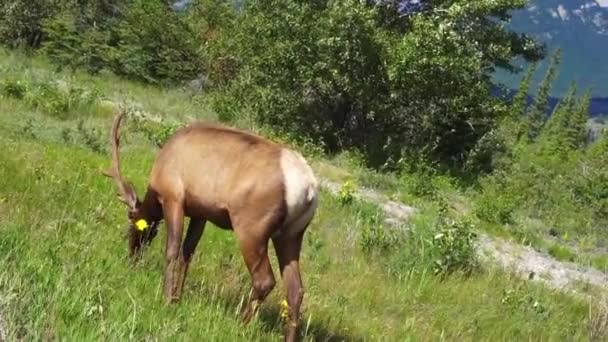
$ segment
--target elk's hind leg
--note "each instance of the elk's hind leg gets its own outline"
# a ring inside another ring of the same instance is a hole
[[[305,229],[295,235],[283,234],[272,239],[280,267],[281,276],[285,285],[287,294],[288,310],[287,330],[285,336],[285,341],[295,341],[297,334],[297,328],[300,316],[300,307],[303,299],[304,293],[299,266],[299,257]]]
[[[235,232],[241,252],[252,279],[252,287],[250,297],[241,317],[244,324],[249,323],[252,317],[257,313],[259,306],[273,289],[275,285],[275,279],[269,259],[267,250],[268,248],[269,235],[272,230],[272,224],[261,221],[254,227],[238,227]]]

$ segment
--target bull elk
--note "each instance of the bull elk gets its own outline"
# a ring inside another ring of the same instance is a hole
[[[252,133],[219,125],[196,122],[180,129],[161,147],[152,166],[143,202],[139,200],[133,186],[122,177],[120,168],[119,147],[119,129],[126,112],[122,111],[115,116],[111,130],[111,167],[102,173],[113,179],[118,190],[118,197],[128,208],[128,248],[131,259],[137,259],[144,244],[149,244],[157,234],[159,221],[164,220],[167,231],[165,251],[164,296],[167,303],[174,303],[180,298],[188,268],[207,221],[223,229],[233,230],[252,282],[249,298],[240,317],[246,325],[275,285],[275,279],[267,251],[270,238],[273,243],[287,295],[288,311],[286,341],[295,341],[301,306],[304,293],[299,267],[299,259],[304,233],[315,215],[318,204],[318,183],[309,165],[299,153]],[[183,228],[185,216],[191,218],[182,244]]]

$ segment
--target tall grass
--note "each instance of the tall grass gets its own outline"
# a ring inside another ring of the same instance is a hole
[[[90,132],[89,138],[65,139],[65,135],[79,137],[78,119],[63,120],[13,98],[1,97],[0,105],[0,309],[6,322],[9,340],[170,340],[267,341],[281,338],[281,324],[278,304],[285,294],[280,280],[265,304],[259,317],[250,326],[241,326],[237,313],[239,304],[249,288],[249,278],[232,233],[208,226],[195,255],[180,304],[165,306],[161,294],[165,232],[163,228],[139,265],[128,265],[125,237],[125,208],[115,200],[115,191],[111,183],[98,172],[109,163],[107,152],[92,147],[105,144],[109,118],[92,116],[81,129]],[[319,212],[308,231],[303,247],[302,268],[305,293],[301,334],[308,340],[322,341],[363,340],[584,340],[588,338],[591,317],[589,303],[489,268],[466,275],[458,272],[439,277],[434,274],[432,259],[427,260],[430,234],[436,226],[438,211],[432,205],[418,214],[398,239],[385,238],[388,232],[375,205],[358,201],[344,201],[323,190]],[[140,191],[144,188],[156,147],[129,130],[122,142],[123,172]],[[75,77],[76,85],[85,88],[92,82],[100,82],[101,96],[107,96],[112,83],[116,89],[131,89],[135,99],[152,111],[151,97],[170,116],[182,95],[157,90],[145,91],[139,86],[104,75],[108,81]],[[26,69],[37,68],[39,73],[50,74],[46,66],[29,61]],[[178,105],[185,111],[193,102]],[[271,252],[276,278],[276,259]],[[179,115],[197,115],[198,110]]]

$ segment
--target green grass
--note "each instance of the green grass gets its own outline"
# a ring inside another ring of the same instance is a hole
[[[181,303],[171,306],[165,305],[161,295],[165,231],[162,226],[158,236],[139,264],[130,266],[127,260],[125,208],[116,200],[113,184],[98,172],[109,163],[107,152],[93,147],[106,142],[110,118],[103,115],[88,116],[83,129],[78,129],[78,116],[61,120],[16,99],[0,98],[0,270],[0,309],[6,322],[9,340],[157,340],[268,341],[280,339],[281,333],[278,305],[284,292],[280,281],[263,307],[260,317],[245,327],[240,324],[236,313],[242,296],[248,291],[249,278],[232,234],[208,225],[191,266]],[[425,255],[424,235],[412,234],[410,242],[383,253],[365,253],[360,245],[362,231],[379,223],[374,218],[378,210],[375,206],[356,202],[343,206],[338,199],[323,190],[319,211],[306,236],[302,258],[303,279],[306,290],[303,307],[302,332],[309,340],[392,340],[588,340],[591,305],[581,299],[562,294],[487,267],[467,277],[456,274],[444,277],[434,276],[426,263],[416,257]],[[98,86],[103,96],[124,92],[152,113],[161,112],[168,116],[212,118],[212,114],[176,91],[147,88],[108,76],[67,75],[60,73],[52,77],[68,78],[82,87]],[[144,188],[155,150],[152,144],[130,130],[122,141],[123,172],[140,190]],[[54,74],[44,62],[7,55],[1,67],[27,79],[32,74],[50,77]],[[413,232],[424,231],[438,214],[430,204],[412,221]],[[277,277],[275,256],[271,253]],[[64,138],[67,130],[72,139]]]

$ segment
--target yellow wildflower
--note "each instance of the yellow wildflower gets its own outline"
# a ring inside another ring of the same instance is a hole
[[[287,301],[285,300],[284,300],[280,303],[281,309],[281,317],[283,318],[287,318],[289,314],[289,306]]]
[[[136,225],[136,229],[141,231],[145,230],[148,226],[148,224],[145,219],[140,219],[135,223]]]

